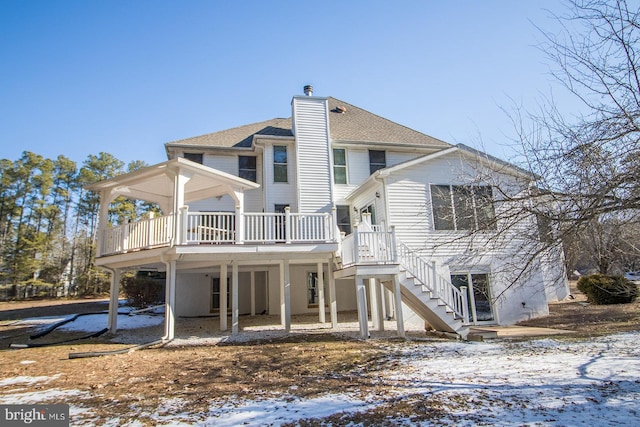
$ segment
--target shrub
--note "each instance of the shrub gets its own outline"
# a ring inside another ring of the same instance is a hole
[[[579,279],[577,283],[578,289],[586,295],[589,302],[596,304],[620,304],[633,302],[638,297],[638,286],[632,282],[621,276],[608,276],[600,274],[592,274],[594,275],[584,276]]]
[[[133,307],[139,308],[143,308],[162,303],[164,302],[164,287],[162,283],[157,280],[145,277],[126,276],[122,278],[122,285],[123,293]]]

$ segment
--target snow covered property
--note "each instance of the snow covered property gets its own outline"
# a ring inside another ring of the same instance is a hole
[[[548,313],[548,301],[564,298],[569,293],[560,252],[542,251],[536,259],[527,261],[526,275],[511,266],[524,263],[520,258],[524,246],[539,227],[535,217],[517,218],[518,224],[507,237],[495,238],[502,224],[498,213],[509,208],[503,195],[531,191],[537,177],[517,167],[463,145],[452,145],[393,122],[335,98],[314,96],[310,86],[305,86],[305,95],[292,97],[292,118],[278,118],[165,144],[169,161],[89,186],[101,196],[97,265],[112,272],[109,326],[115,333],[119,278],[124,269],[166,271],[166,302],[165,339],[173,339],[176,319],[182,316],[218,316],[219,328],[239,334],[243,315],[279,314],[283,330],[290,331],[292,314],[317,313],[320,321],[337,327],[339,311],[357,311],[361,337],[369,337],[369,327],[382,331],[385,319],[394,319],[399,337],[404,335],[405,323],[418,324],[465,338],[473,325],[493,324],[506,325]],[[119,196],[157,203],[163,214],[120,225],[108,225],[109,203]]]

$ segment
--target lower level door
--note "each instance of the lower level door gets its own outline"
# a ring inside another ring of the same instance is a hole
[[[468,306],[470,319],[473,323],[482,322],[489,322],[494,320],[490,295],[489,276],[485,273],[456,273],[451,275],[452,284],[459,289],[464,286],[467,287]]]

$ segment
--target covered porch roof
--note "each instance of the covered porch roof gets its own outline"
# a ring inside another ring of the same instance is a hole
[[[244,179],[194,162],[183,158],[176,158],[171,160],[125,174],[87,186],[87,189],[94,191],[112,200],[119,196],[156,203],[166,212],[171,211],[176,193],[175,182],[175,177],[180,175],[186,178],[184,182],[184,204],[208,198],[229,195],[235,199],[238,192],[259,188],[259,184]]]

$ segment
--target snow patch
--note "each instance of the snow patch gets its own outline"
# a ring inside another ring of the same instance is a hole
[[[40,382],[47,382],[47,383],[60,377],[63,374],[57,374],[53,376],[38,376],[34,377],[28,376],[21,376],[8,378],[0,380],[0,387],[5,387],[11,385],[27,385],[34,384]]]

